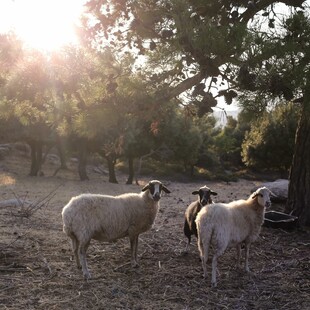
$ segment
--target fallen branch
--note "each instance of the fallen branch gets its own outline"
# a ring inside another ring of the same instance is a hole
[[[21,209],[19,216],[28,218],[32,216],[33,214],[39,210],[44,207],[47,207],[52,198],[56,195],[55,191],[57,191],[59,187],[63,186],[63,184],[61,184],[58,186],[43,198],[33,203],[28,204],[24,198],[23,202],[13,191],[13,195],[16,197],[13,200],[17,202],[17,207],[18,205]]]
[[[2,201],[0,201],[0,208],[13,207],[20,207],[25,204],[27,205],[31,205],[32,203],[31,201],[27,200],[22,201],[18,198],[14,198],[16,199],[10,199]]]

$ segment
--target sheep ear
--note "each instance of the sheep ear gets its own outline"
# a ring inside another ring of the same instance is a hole
[[[272,192],[272,191],[267,188],[270,195],[271,196],[275,198],[279,197],[278,196]]]
[[[194,195],[198,195],[199,193],[199,191],[195,190],[197,191],[193,191],[192,194]]]
[[[163,185],[162,186],[162,190],[166,193],[171,193],[170,189],[169,191],[168,188]]]
[[[252,197],[252,199],[255,199],[258,195],[259,194],[255,192]]]
[[[215,195],[215,196],[219,194],[215,193],[217,192],[211,191],[211,195]]]
[[[149,190],[149,184],[145,185],[142,189],[143,192],[147,190],[148,188]]]
[[[278,196],[272,192],[270,190],[270,196],[272,196],[274,198],[278,198]]]

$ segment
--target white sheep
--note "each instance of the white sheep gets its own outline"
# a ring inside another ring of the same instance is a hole
[[[185,251],[186,252],[188,251],[191,241],[191,236],[194,235],[198,238],[196,224],[195,222],[197,215],[200,211],[203,206],[213,203],[211,196],[212,195],[217,195],[217,193],[212,190],[209,187],[205,186],[199,188],[199,190],[196,190],[191,193],[194,195],[198,195],[198,199],[190,204],[187,208],[185,212],[185,217],[184,228],[183,230],[185,235],[188,239],[188,240]]]
[[[129,193],[116,196],[112,196],[96,194],[83,194],[72,198],[68,204],[63,208],[62,215],[64,232],[71,238],[73,251],[78,268],[82,267],[83,274],[86,279],[90,278],[90,274],[87,266],[86,257],[86,252],[91,240],[92,239],[111,242],[124,237],[128,236],[130,241],[131,251],[131,263],[133,267],[137,267],[137,251],[139,234],[149,230],[152,226],[158,211],[162,191],[169,193],[171,192],[159,181],[153,180],[143,187],[141,194],[133,193]]]
[[[227,247],[236,246],[237,252],[237,264],[240,268],[241,243],[245,243],[245,271],[249,271],[248,261],[249,257],[249,251],[251,243],[256,240],[259,235],[264,218],[264,210],[271,205],[270,198],[270,194],[272,194],[268,188],[264,187],[258,189],[246,200],[240,200],[231,202],[226,204],[222,203],[217,203],[205,206],[198,214],[196,220],[198,235],[198,246],[202,263],[203,270],[205,279],[207,276],[206,264],[208,259],[208,251],[211,244],[214,250],[212,262],[212,275],[211,286],[217,286],[216,280],[217,260],[225,251]]]

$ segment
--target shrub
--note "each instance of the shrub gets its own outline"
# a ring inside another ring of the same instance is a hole
[[[261,169],[271,169],[279,171],[287,171],[291,165],[295,142],[295,134],[297,127],[298,117],[300,110],[294,105],[291,103],[286,105],[282,104],[276,107],[273,111],[267,112],[252,125],[250,131],[246,134],[245,139],[242,145],[242,158],[244,163],[249,167]]]

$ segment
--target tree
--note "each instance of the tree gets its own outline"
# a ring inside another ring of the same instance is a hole
[[[121,45],[136,49],[142,54],[146,54],[159,64],[154,77],[162,82],[154,98],[159,105],[165,99],[173,98],[188,90],[191,96],[197,99],[197,106],[200,116],[216,105],[216,96],[223,96],[228,104],[239,94],[235,91],[246,90],[257,94],[267,92],[272,96],[279,96],[289,100],[298,98],[300,89],[306,90],[309,59],[309,44],[307,19],[300,9],[295,17],[286,24],[287,32],[286,36],[268,30],[276,30],[275,4],[279,2],[294,8],[301,8],[305,1],[299,0],[290,0],[276,1],[272,0],[244,1],[213,1],[193,0],[147,1],[89,0],[88,5],[89,10],[99,21],[89,30],[90,37],[100,44],[107,42],[111,44],[116,41]],[[301,117],[296,140],[305,142],[296,144],[294,160],[291,171],[288,209],[294,210],[297,215],[301,215],[300,224],[310,223],[310,194],[307,190],[305,178],[299,178],[302,166],[305,170],[305,177],[309,179],[310,156],[299,156],[299,154],[307,154],[306,147],[310,129],[305,117]],[[256,32],[254,27],[257,16],[261,16],[268,27]],[[309,116],[308,95],[303,91],[303,115]],[[210,90],[228,81],[228,87],[214,95]],[[293,70],[288,69],[287,63],[294,67]]]
[[[66,167],[64,153],[63,143],[64,138],[71,136],[75,129],[75,121],[79,112],[84,108],[85,102],[82,96],[83,85],[86,85],[86,79],[92,73],[91,62],[85,53],[77,49],[68,47],[60,52],[48,55],[38,51],[25,48],[9,36],[0,41],[1,65],[5,69],[2,73],[1,96],[1,118],[16,122],[20,125],[15,128],[14,140],[22,140],[28,143],[31,149],[31,164],[30,175],[37,176],[41,168],[43,161],[43,145],[56,144],[60,154],[62,168]],[[85,162],[84,158],[85,152],[80,152],[79,171],[81,177],[83,177]],[[81,145],[80,150],[86,149]]]
[[[239,121],[228,115],[227,119],[227,123],[221,130],[218,135],[215,136],[215,146],[222,165],[230,167],[235,166],[233,167],[238,167],[242,164],[240,155],[241,151],[241,146],[243,138],[244,138],[245,130],[242,126]]]
[[[1,64],[9,64],[6,68],[1,87],[1,93],[2,97],[0,103],[2,112],[0,117],[18,125],[14,129],[14,140],[23,140],[29,144],[31,151],[31,161],[30,176],[37,176],[41,169],[43,161],[43,144],[50,140],[51,130],[47,121],[47,115],[50,110],[49,103],[50,101],[48,93],[48,76],[45,65],[45,59],[41,53],[31,50],[23,51],[17,41],[6,40],[10,51],[14,51],[14,57],[10,57],[4,53],[8,47],[1,44]]]
[[[252,124],[250,131],[248,131],[242,145],[242,155],[244,163],[249,167],[260,169],[273,169],[284,173],[286,178],[288,175],[288,171],[291,165],[295,142],[294,143],[298,120],[301,111],[295,107],[294,104],[284,104],[282,103],[273,110],[265,113]]]
[[[310,86],[310,76],[309,71],[307,73],[305,89],[302,107],[301,118],[300,118],[296,134],[294,155],[289,177],[290,181],[286,211],[298,215],[300,224],[310,226],[310,190],[309,192],[310,184],[310,112],[310,94],[309,90]]]
[[[247,29],[248,22],[262,11],[272,12],[273,6],[277,1],[258,1],[254,3],[246,1],[210,1],[206,3],[202,0],[182,1],[178,0],[162,1],[146,1],[90,0],[87,4],[90,13],[97,19],[97,23],[88,24],[84,26],[89,28],[88,34],[92,40],[99,44],[108,44],[135,49],[142,55],[151,55],[156,64],[157,72],[153,75],[156,80],[166,81],[166,87],[158,90],[158,100],[163,97],[170,99],[195,86],[193,93],[205,107],[215,106],[216,101],[210,91],[210,86],[219,84],[225,80],[233,83],[233,79],[236,74],[233,65],[242,65],[241,57],[251,39],[251,34]],[[232,89],[218,93],[229,102],[236,96]],[[296,7],[301,7],[304,1],[295,1],[285,0],[280,2]],[[209,87],[205,92],[203,82],[209,77]],[[275,21],[270,17],[268,21],[270,25]]]
[[[300,225],[310,225],[310,210],[309,206],[310,198],[309,184],[310,168],[309,146],[310,142],[310,125],[308,120],[310,116],[309,78],[310,76],[309,71],[310,47],[309,43],[310,35],[310,19],[303,11],[297,11],[296,13],[284,21],[283,31],[276,36],[269,38],[269,41],[260,45],[259,52],[247,58],[248,62],[252,65],[247,67],[248,75],[257,77],[253,80],[252,90],[249,89],[248,85],[242,85],[246,90],[251,92],[255,91],[258,100],[263,97],[265,102],[269,102],[277,96],[301,105],[301,112],[296,133],[294,154],[289,177],[290,181],[286,211],[298,216]],[[262,37],[259,38],[262,43]]]
[[[196,125],[193,119],[180,107],[172,101],[166,104],[166,110],[162,117],[161,121],[158,124],[157,133],[155,137],[158,146],[159,145],[165,146],[166,150],[165,154],[163,156],[162,160],[171,161],[182,163],[185,172],[186,170],[192,177],[194,173],[194,166],[197,162],[202,141],[202,139],[199,128]]]

